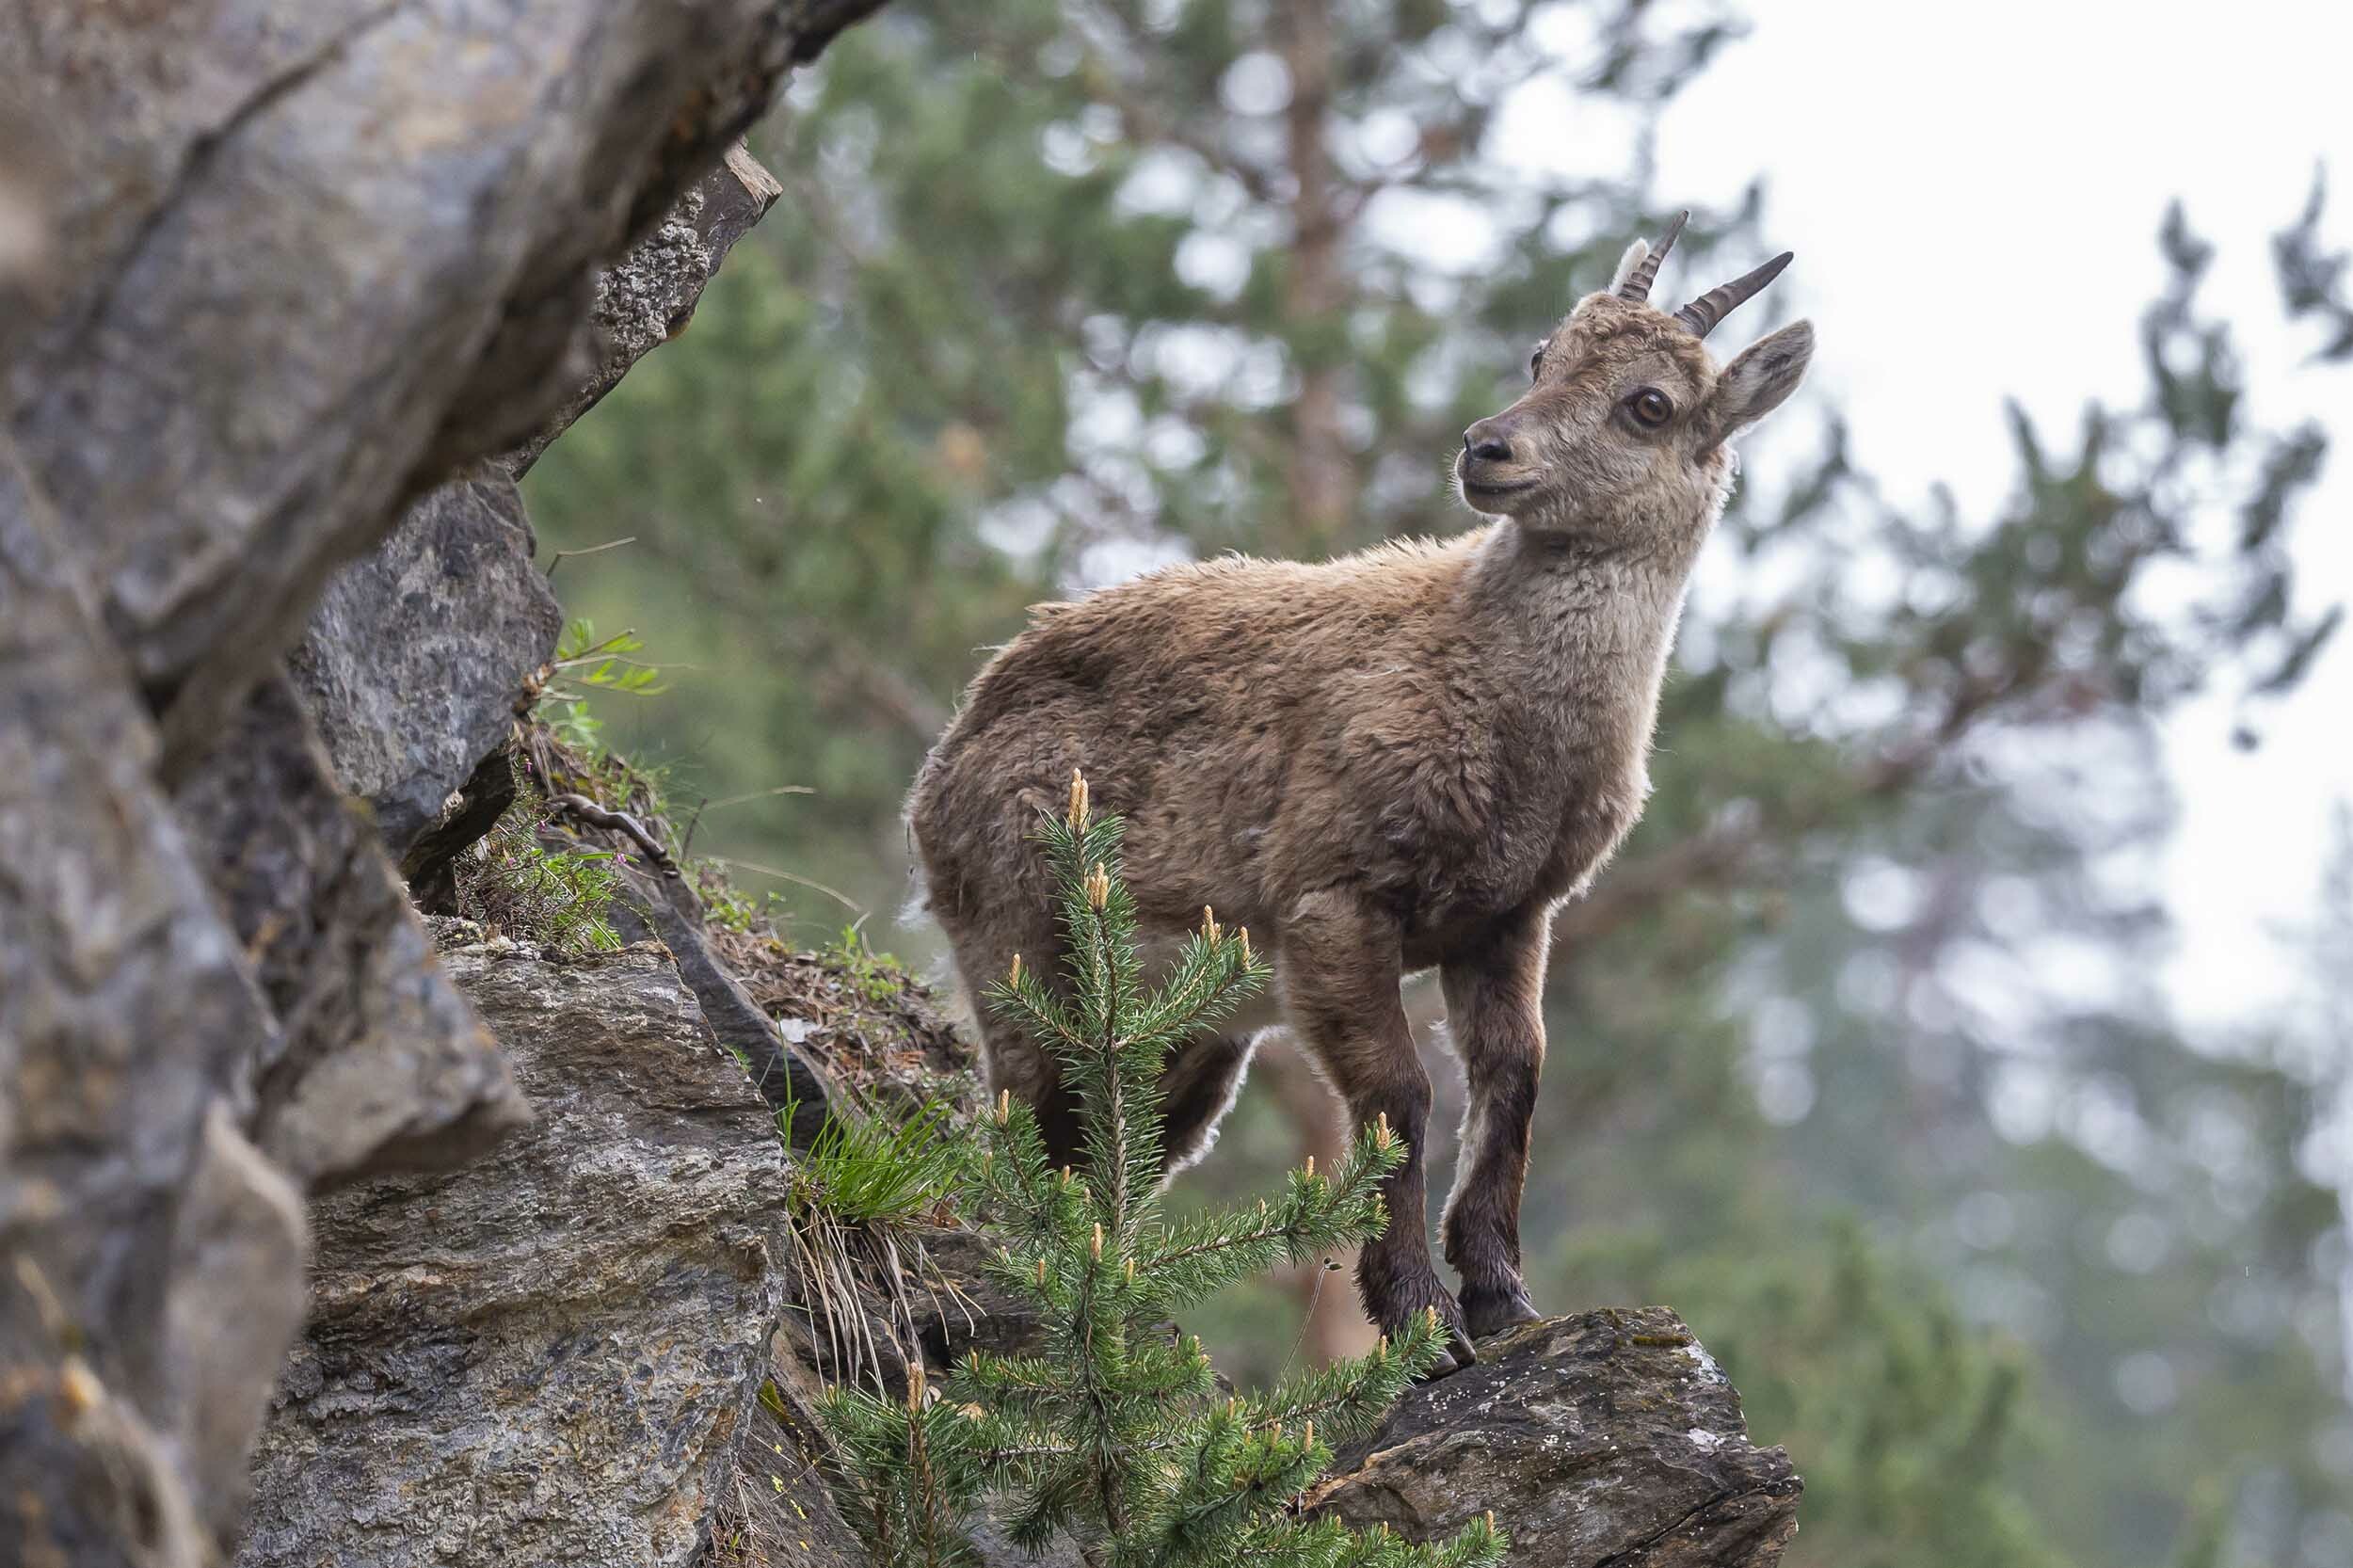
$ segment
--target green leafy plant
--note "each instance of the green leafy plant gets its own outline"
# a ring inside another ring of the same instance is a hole
[[[1302,1521],[1288,1506],[1331,1462],[1330,1443],[1367,1429],[1442,1349],[1434,1315],[1368,1354],[1243,1397],[1224,1397],[1198,1341],[1168,1330],[1167,1318],[1238,1279],[1377,1235],[1386,1222],[1378,1189],[1407,1153],[1385,1123],[1365,1128],[1337,1170],[1294,1170],[1280,1198],[1174,1222],[1161,1211],[1160,1068],[1171,1048],[1225,1015],[1269,974],[1242,931],[1224,932],[1209,915],[1160,987],[1146,990],[1135,942],[1135,907],[1118,874],[1119,819],[1090,814],[1083,781],[1075,778],[1067,815],[1045,820],[1039,837],[1059,882],[1068,984],[1059,990],[1017,961],[991,1002],[1053,1049],[1080,1103],[1087,1171],[1050,1170],[1032,1114],[1002,1095],[983,1122],[973,1183],[1003,1242],[991,1269],[999,1283],[1032,1305],[1047,1334],[1040,1354],[1014,1357],[971,1352],[936,1390],[915,1366],[904,1400],[838,1387],[826,1403],[844,1509],[879,1561],[933,1568],[975,1562],[966,1524],[993,1494],[1011,1541],[1032,1551],[1067,1537],[1091,1564],[1165,1568],[1249,1563],[1298,1568],[1465,1568],[1499,1561],[1504,1542],[1489,1520],[1441,1544],[1412,1544],[1384,1530],[1359,1537],[1332,1520]]]
[[[588,618],[576,618],[568,622],[552,664],[556,681],[581,691],[605,691],[642,696],[657,695],[662,691],[660,667],[633,657],[644,651],[645,644],[631,629],[600,639]]]
[[[644,642],[630,629],[600,639],[590,619],[583,617],[568,621],[549,669],[549,679],[540,697],[549,727],[562,743],[593,762],[607,754],[603,721],[590,710],[591,694],[616,693],[634,696],[652,696],[664,691],[660,668],[634,656],[644,651]]]
[[[844,926],[837,940],[827,946],[823,954],[864,1001],[876,1005],[888,1004],[903,994],[911,981],[904,968],[892,954],[875,952],[868,945],[858,925]]]

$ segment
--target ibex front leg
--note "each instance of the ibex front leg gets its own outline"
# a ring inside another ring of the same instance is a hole
[[[1367,1315],[1392,1335],[1425,1309],[1434,1307],[1454,1336],[1454,1349],[1432,1369],[1434,1377],[1473,1362],[1457,1303],[1437,1277],[1427,1240],[1424,1152],[1432,1097],[1431,1082],[1420,1065],[1401,998],[1401,936],[1392,918],[1339,890],[1326,890],[1302,900],[1286,923],[1278,958],[1287,1021],[1347,1104],[1352,1129],[1384,1117],[1409,1147],[1408,1160],[1383,1188],[1389,1221],[1385,1234],[1361,1248],[1356,1274]]]
[[[1527,1170],[1532,1115],[1545,1047],[1541,1000],[1550,926],[1548,913],[1534,913],[1509,922],[1496,942],[1474,958],[1447,965],[1441,974],[1449,1032],[1465,1070],[1468,1093],[1457,1174],[1442,1224],[1445,1256],[1464,1281],[1461,1298],[1467,1332],[1475,1338],[1538,1317],[1522,1280],[1519,1211]]]

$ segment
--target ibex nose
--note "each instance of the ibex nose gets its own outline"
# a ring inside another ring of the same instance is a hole
[[[1464,434],[1464,449],[1472,458],[1488,461],[1510,461],[1514,455],[1510,441],[1496,430],[1492,421],[1481,421],[1467,428]]]

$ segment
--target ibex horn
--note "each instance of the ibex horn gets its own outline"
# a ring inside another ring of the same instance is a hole
[[[1661,264],[1674,243],[1689,216],[1688,209],[1677,216],[1641,263],[1637,265],[1616,291],[1618,296],[1637,302],[1645,301]]]
[[[1786,250],[1737,280],[1716,287],[1674,312],[1675,318],[1697,337],[1704,338],[1732,311],[1762,290],[1788,265],[1794,255]]]

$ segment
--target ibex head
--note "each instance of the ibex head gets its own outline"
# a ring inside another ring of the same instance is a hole
[[[1610,288],[1581,299],[1530,359],[1531,386],[1512,407],[1467,428],[1454,469],[1464,498],[1476,511],[1512,518],[1541,532],[1588,535],[1638,533],[1628,544],[1700,527],[1711,519],[1731,473],[1725,440],[1784,402],[1801,379],[1813,348],[1812,326],[1803,320],[1773,332],[1720,368],[1702,342],[1728,312],[1764,288],[1792,259],[1785,253],[1669,313],[1647,301],[1652,282],[1688,216],[1678,216],[1654,249],[1639,238],[1627,248]]]

